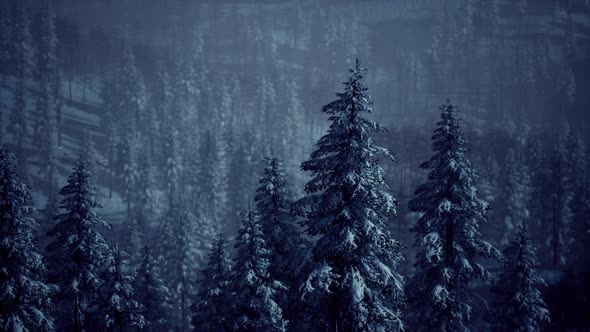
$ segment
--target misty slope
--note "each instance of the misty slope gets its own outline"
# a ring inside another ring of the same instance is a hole
[[[75,82],[72,87],[72,100],[64,98],[63,117],[63,132],[62,145],[57,148],[58,172],[58,186],[63,186],[70,172],[74,162],[92,144],[97,151],[94,160],[90,161],[97,187],[98,199],[104,208],[99,213],[104,216],[107,221],[114,223],[122,223],[124,216],[125,204],[122,197],[118,192],[114,192],[112,198],[108,198],[108,189],[104,184],[104,169],[103,140],[104,135],[101,129],[101,116],[100,99],[95,87],[88,89],[85,103],[82,98],[82,89],[79,83]],[[26,178],[30,180],[28,184],[32,189],[34,201],[38,208],[44,208],[47,201],[46,195],[38,189],[43,187],[44,180],[41,176],[39,170],[41,165],[38,151],[29,138],[26,143],[27,165]],[[0,104],[2,111],[3,123],[7,123],[12,106],[14,89],[14,77],[8,77],[7,81],[0,85]],[[31,96],[27,102],[29,111],[28,115],[31,121],[39,117],[38,111],[34,106],[36,101],[35,97],[36,87],[29,86]],[[10,135],[9,129],[7,135]]]

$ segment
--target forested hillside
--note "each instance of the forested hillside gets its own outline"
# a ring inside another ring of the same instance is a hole
[[[50,329],[182,331],[270,331],[515,330],[509,319],[526,331],[588,329],[589,263],[587,257],[590,229],[590,113],[590,4],[585,0],[321,1],[249,1],[69,0],[35,1],[0,0],[0,166],[1,256],[0,291],[0,330],[38,325]],[[511,302],[510,293],[526,294],[524,303]],[[18,285],[18,274],[28,276],[33,286]],[[419,323],[436,317],[434,325]]]

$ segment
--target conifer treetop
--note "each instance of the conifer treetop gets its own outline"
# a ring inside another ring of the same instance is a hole
[[[52,286],[43,282],[45,270],[43,258],[39,252],[33,236],[33,229],[39,226],[30,215],[35,211],[28,187],[20,181],[16,171],[15,162],[15,156],[8,152],[6,148],[0,144],[0,331],[52,331],[54,327],[52,318],[48,315],[52,305],[50,299],[55,291]]]

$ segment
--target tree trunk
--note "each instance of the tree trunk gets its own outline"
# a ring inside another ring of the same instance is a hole
[[[73,316],[74,321],[73,326],[74,332],[81,332],[82,330],[81,314],[80,309],[79,297],[77,294],[74,301],[73,309],[73,313],[74,317]]]
[[[454,256],[453,250],[454,232],[454,227],[453,222],[454,221],[449,218],[446,223],[445,245],[445,261],[450,264],[453,260]]]

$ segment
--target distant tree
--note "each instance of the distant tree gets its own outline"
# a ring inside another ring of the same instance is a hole
[[[367,87],[362,80],[366,71],[357,60],[342,93],[337,93],[338,99],[323,107],[322,111],[330,116],[331,125],[327,133],[316,143],[317,149],[311,155],[311,159],[301,165],[302,170],[311,172],[313,177],[305,187],[306,196],[295,203],[295,211],[306,218],[302,223],[311,237],[318,237],[312,252],[311,273],[304,280],[303,297],[315,315],[322,314],[316,322],[318,329],[330,331],[347,330],[404,330],[400,309],[404,305],[403,277],[395,270],[403,258],[400,252],[402,245],[392,238],[387,225],[389,216],[395,213],[397,201],[390,193],[384,179],[384,171],[380,165],[379,155],[393,158],[389,151],[375,144],[371,134],[385,129],[379,124],[364,117],[372,111],[373,100],[367,93]]]
[[[142,143],[139,131],[134,128],[129,128],[124,131],[117,151],[117,160],[118,164],[117,170],[118,176],[122,182],[122,186],[127,207],[126,210],[128,219],[132,216],[132,209],[134,201],[134,190],[137,184],[138,153],[142,147]]]
[[[87,169],[88,163],[79,159],[75,164],[72,174],[68,178],[68,184],[60,190],[60,194],[63,198],[59,206],[64,212],[54,217],[56,224],[49,230],[48,235],[54,239],[47,247],[49,258],[49,280],[60,287],[55,300],[61,305],[59,313],[64,314],[59,318],[63,323],[59,328],[70,328],[76,331],[82,331],[86,326],[84,320],[89,308],[96,299],[102,283],[100,272],[104,260],[108,255],[108,247],[103,237],[95,228],[99,225],[110,228],[96,213],[95,209],[101,207],[95,199],[95,190],[90,181],[90,173]]]
[[[543,324],[549,322],[549,313],[543,300],[539,288],[545,284],[543,280],[537,276],[534,270],[536,264],[534,251],[534,247],[528,237],[526,226],[520,226],[514,240],[503,252],[505,258],[504,267],[498,282],[493,288],[496,298],[494,305],[497,312],[496,321],[493,327],[498,331],[521,331],[531,332],[540,331]]]
[[[233,326],[232,331],[285,331],[288,322],[284,320],[282,311],[276,301],[277,293],[286,287],[277,280],[273,280],[268,274],[269,258],[270,253],[266,247],[259,217],[255,211],[248,211],[244,216],[235,247],[238,253],[236,258],[234,272],[232,277],[231,288],[235,298],[232,318]]]
[[[136,267],[139,262],[140,258],[140,252],[144,244],[144,235],[142,226],[140,224],[136,215],[130,215],[126,219],[122,228],[123,230],[121,238],[120,236],[121,243],[125,243],[123,248],[130,253],[130,258],[132,267]]]
[[[506,164],[505,174],[506,182],[504,191],[504,195],[506,212],[504,219],[503,235],[501,241],[502,244],[507,244],[509,240],[514,234],[518,227],[524,225],[525,220],[528,220],[530,216],[529,206],[529,202],[531,194],[531,181],[528,166],[522,159],[518,157],[520,154],[516,151],[512,149],[508,151],[505,164]]]
[[[227,331],[231,330],[230,314],[233,301],[229,289],[231,277],[231,259],[226,247],[227,242],[220,234],[217,239],[213,242],[209,257],[208,264],[206,268],[202,270],[202,276],[198,283],[198,292],[194,302],[191,308],[193,314],[192,323],[195,331]]]
[[[571,217],[571,212],[570,205],[573,193],[568,190],[568,169],[567,152],[565,144],[564,134],[565,130],[563,130],[561,135],[556,137],[547,156],[547,168],[545,174],[546,177],[544,185],[548,193],[549,199],[548,205],[551,210],[549,214],[549,231],[550,237],[549,241],[551,253],[551,260],[552,264],[557,265],[564,263],[565,259],[565,253],[569,240],[568,236]]]
[[[293,160],[300,160],[300,157],[303,157],[303,152],[300,147],[304,145],[303,139],[304,140],[302,124],[304,123],[303,118],[303,109],[301,103],[299,92],[300,88],[298,84],[294,81],[291,80],[286,83],[285,91],[286,95],[286,116],[284,116],[281,131],[281,146],[286,155]]]
[[[146,107],[146,96],[145,85],[143,77],[137,68],[136,63],[135,56],[132,48],[128,45],[124,48],[121,61],[116,76],[116,85],[117,91],[115,98],[117,107],[117,116],[121,121],[120,123],[122,130],[133,124],[136,128],[143,123],[142,121]]]
[[[291,302],[297,302],[299,297],[297,283],[299,270],[303,260],[301,253],[307,244],[303,239],[300,232],[294,224],[294,219],[289,212],[292,204],[291,197],[291,190],[288,183],[282,159],[275,156],[264,158],[264,166],[263,175],[259,182],[260,186],[255,197],[256,207],[260,217],[261,226],[267,248],[270,252],[268,273],[271,279],[279,281],[286,285],[292,285],[293,289],[277,294],[276,298],[282,308],[286,311]]]
[[[187,331],[190,325],[190,305],[195,293],[194,278],[206,256],[206,242],[214,236],[214,232],[209,225],[201,216],[197,217],[180,203],[167,217],[162,231],[161,250],[164,261],[164,270],[168,285],[173,293],[174,304],[171,320],[180,331]]]
[[[409,287],[411,291],[409,301],[413,309],[414,327],[417,331],[469,331],[468,325],[473,309],[469,303],[470,292],[467,288],[469,282],[475,278],[489,279],[490,273],[475,260],[479,256],[491,257],[499,260],[503,256],[492,245],[480,239],[479,227],[486,222],[487,203],[480,199],[475,185],[477,176],[465,154],[467,150],[467,143],[460,129],[455,106],[448,103],[440,106],[441,118],[434,132],[432,147],[435,154],[430,160],[421,164],[420,168],[430,171],[427,181],[418,187],[413,198],[409,203],[410,211],[421,213],[421,217],[411,231],[415,233],[416,261],[415,266],[417,271]]]
[[[548,195],[546,195],[546,167],[537,167],[540,165],[545,165],[546,157],[539,140],[535,137],[530,137],[526,142],[524,155],[526,164],[529,171],[529,175],[531,186],[529,205],[530,216],[527,222],[530,227],[529,232],[531,239],[538,249],[546,250],[545,242],[549,231],[547,227],[548,220],[546,210],[546,206],[548,206]],[[545,263],[545,260],[541,260],[541,263]],[[550,257],[545,257],[545,259],[550,259]]]
[[[172,308],[172,302],[170,290],[165,285],[160,273],[160,264],[152,255],[149,245],[145,245],[142,250],[141,261],[137,273],[137,277],[135,280],[135,288],[138,302],[144,306],[145,310],[143,314],[148,324],[145,330],[155,332],[168,330],[170,327],[170,323],[168,319]]]
[[[50,299],[55,290],[43,281],[46,271],[43,258],[39,252],[33,235],[34,229],[40,226],[29,215],[35,211],[28,187],[20,180],[17,174],[14,154],[10,154],[4,146],[0,144],[0,259],[1,263],[0,274],[0,331],[51,331],[55,328],[49,312],[52,308]]]
[[[0,3],[0,70],[2,73],[2,83],[5,84],[8,71],[9,65],[14,59],[14,45],[13,40],[15,32],[15,24],[13,14],[12,1],[8,0],[1,0]]]
[[[183,151],[180,143],[178,130],[172,127],[165,137],[165,147],[164,151],[165,163],[165,171],[164,175],[166,188],[166,192],[168,200],[168,211],[171,212],[174,208],[176,203],[178,203],[180,189],[181,187],[181,176],[183,172],[182,161]]]
[[[117,174],[117,165],[119,146],[121,142],[121,132],[120,132],[116,122],[115,114],[117,114],[117,105],[114,95],[116,92],[116,88],[113,80],[116,78],[112,75],[103,81],[103,85],[100,93],[102,102],[102,106],[104,110],[101,127],[103,128],[106,140],[106,153],[107,171],[109,175],[109,181],[108,185],[109,191],[109,199],[111,199],[114,185],[115,178]]]
[[[227,221],[227,213],[226,208],[228,204],[228,184],[227,180],[228,170],[228,158],[227,154],[228,150],[226,138],[218,131],[207,130],[204,135],[203,143],[201,147],[201,159],[205,162],[201,171],[201,200],[209,204],[208,215],[220,226]]]
[[[271,139],[271,134],[270,129],[273,128],[273,123],[274,115],[273,113],[276,108],[277,101],[276,98],[276,92],[274,84],[270,77],[263,75],[259,80],[258,88],[256,94],[257,94],[258,116],[258,121],[263,124],[263,127],[265,131],[264,136]]]
[[[136,293],[133,287],[133,272],[129,268],[129,264],[126,258],[126,253],[115,244],[111,250],[111,254],[106,261],[106,268],[103,274],[103,283],[101,287],[97,302],[98,306],[98,319],[105,331],[114,331],[121,332],[133,329],[141,330],[148,325],[143,315],[144,307],[136,299]]]
[[[131,214],[137,219],[138,223],[141,227],[144,227],[150,223],[152,216],[156,214],[155,207],[154,187],[155,185],[155,174],[154,163],[146,140],[144,139],[137,152],[136,160],[133,164],[134,181],[132,183],[133,187],[131,197]]]
[[[8,129],[13,134],[17,147],[17,154],[19,154],[21,166],[26,164],[24,149],[26,142],[29,129],[27,117],[28,107],[28,102],[30,95],[27,89],[27,84],[32,78],[32,73],[34,66],[33,58],[34,50],[32,46],[32,38],[30,28],[31,23],[29,14],[24,8],[20,7],[15,26],[15,33],[14,40],[15,46],[16,78],[17,80],[14,95],[13,107],[11,111]]]
[[[41,168],[40,173],[47,181],[46,191],[48,198],[55,194],[57,185],[56,181],[57,173],[57,167],[56,150],[61,140],[58,119],[62,119],[59,113],[59,86],[62,84],[59,81],[59,70],[57,60],[57,56],[58,42],[55,25],[55,16],[49,2],[42,6],[40,17],[40,36],[37,53],[37,70],[38,90],[36,107],[37,113],[34,141],[41,153],[41,163],[45,166]]]

